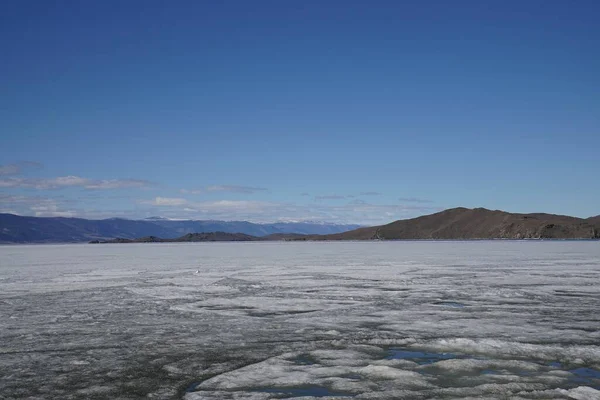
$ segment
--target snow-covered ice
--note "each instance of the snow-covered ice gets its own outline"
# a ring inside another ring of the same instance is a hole
[[[431,399],[600,399],[600,242],[579,241],[520,241],[416,242],[248,243],[0,246],[0,399],[138,399],[274,399],[278,398]]]

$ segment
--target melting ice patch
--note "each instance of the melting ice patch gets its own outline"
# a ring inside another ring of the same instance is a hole
[[[342,397],[395,399],[403,397],[414,398],[457,398],[494,396],[500,393],[517,393],[519,398],[540,398],[540,391],[544,392],[541,398],[568,398],[572,395],[583,396],[577,393],[600,395],[598,371],[588,368],[569,370],[562,364],[544,362],[540,360],[514,360],[487,358],[480,354],[476,356],[467,354],[437,353],[414,349],[389,348],[363,345],[351,345],[343,349],[315,350],[309,353],[282,355],[208,379],[197,387],[198,392],[188,394],[186,399],[190,400],[225,394],[248,395],[255,392],[267,394],[273,398],[312,397]],[[571,386],[574,391],[563,389]]]
[[[336,398],[375,399],[432,398],[599,399],[600,343],[600,247],[597,242],[480,242],[260,243],[175,244],[116,246],[0,246],[0,335],[0,377],[0,393],[6,398],[108,398],[215,399]]]

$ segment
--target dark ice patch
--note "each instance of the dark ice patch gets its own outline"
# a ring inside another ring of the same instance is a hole
[[[200,382],[194,382],[185,388],[185,393],[190,393],[195,391],[200,384]]]
[[[491,369],[485,369],[481,371],[481,374],[486,375],[500,375],[501,373],[500,371]]]
[[[341,376],[343,378],[345,378],[351,380],[362,380],[363,378],[364,377],[358,374],[353,373],[349,373]]]
[[[581,367],[568,371],[575,375],[569,379],[572,383],[573,382],[594,388],[595,389],[600,390],[600,371],[591,368]]]
[[[293,359],[291,361],[298,365],[311,365],[316,364],[316,360],[309,355],[305,354],[300,354],[302,355],[299,355]]]
[[[444,306],[448,307],[459,308],[464,308],[466,305],[462,303],[456,302],[446,301],[443,301],[434,303],[436,305]]]
[[[558,368],[562,369],[562,363],[561,363],[557,361],[554,361],[549,363],[549,366],[556,368]]]
[[[408,360],[413,361],[420,365],[425,365],[434,363],[438,361],[459,358],[465,358],[449,353],[435,353],[418,351],[414,351],[403,349],[393,348],[389,350],[389,353],[386,359],[404,359]]]
[[[301,386],[303,387],[282,388],[274,387],[253,389],[252,392],[258,392],[271,393],[279,395],[278,398],[288,398],[308,396],[317,397],[353,397],[352,395],[345,393],[333,391],[327,388],[316,386]]]

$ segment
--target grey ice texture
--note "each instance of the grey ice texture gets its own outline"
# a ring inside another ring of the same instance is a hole
[[[575,241],[519,241],[415,242],[243,243],[0,246],[0,399],[273,399],[278,398],[435,399],[600,399],[600,242]]]

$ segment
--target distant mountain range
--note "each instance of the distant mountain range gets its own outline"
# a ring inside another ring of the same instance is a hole
[[[600,239],[600,216],[585,219],[567,216],[540,213],[526,214],[520,214],[482,208],[469,209],[465,208],[454,208],[437,213],[416,218],[396,221],[385,225],[358,229],[342,233],[327,235],[310,235],[302,238],[314,240],[362,240],[375,239],[390,240],[413,239],[446,239],[450,240],[471,239]]]
[[[284,222],[268,224],[260,224],[243,221],[213,221],[171,220],[158,217],[142,220],[132,220],[115,218],[100,220],[90,220],[78,218],[46,217],[37,217],[19,216],[11,214],[0,214],[0,243],[59,243],[99,241],[104,241],[117,238],[132,239],[151,236],[167,239],[178,238],[189,233],[221,232],[228,233],[237,233],[259,237],[275,234],[283,235],[292,233],[301,235],[330,234],[356,229],[360,225],[352,225],[332,224],[316,222]]]
[[[232,241],[279,240],[387,240],[438,239],[456,240],[467,239],[600,239],[600,215],[586,219],[567,216],[540,213],[519,214],[481,208],[454,208],[437,213],[374,227],[360,227],[356,225],[344,225],[304,222],[290,223],[259,224],[242,221],[179,221],[155,217],[144,220],[110,219],[100,220],[90,220],[74,218],[49,218],[25,217],[8,214],[0,214],[0,243],[103,242],[116,243]]]

